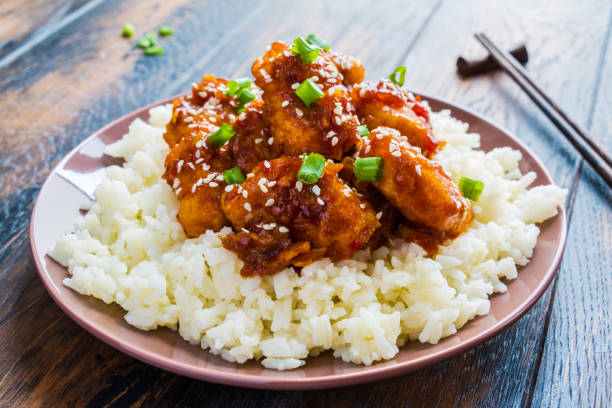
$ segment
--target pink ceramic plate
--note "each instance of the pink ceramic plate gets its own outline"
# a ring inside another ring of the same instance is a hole
[[[305,367],[287,372],[279,372],[263,368],[259,363],[251,362],[245,365],[231,364],[197,346],[191,345],[174,332],[166,328],[146,333],[130,326],[123,320],[124,311],[117,305],[108,305],[94,298],[80,295],[62,285],[62,281],[67,275],[66,269],[45,255],[63,234],[72,231],[72,221],[79,213],[80,206],[88,201],[85,195],[61,176],[69,173],[72,180],[79,179],[78,184],[87,186],[91,192],[103,175],[103,169],[110,161],[102,153],[105,146],[121,138],[135,118],[148,119],[148,111],[153,105],[170,102],[170,99],[140,109],[115,121],[92,135],[67,155],[52,172],[42,187],[34,207],[30,229],[30,240],[34,258],[41,278],[48,291],[61,308],[82,327],[106,343],[142,361],[179,374],[208,381],[239,386],[272,389],[306,389],[335,387],[383,379],[435,364],[470,349],[500,333],[526,312],[543,293],[551,281],[560,262],[566,238],[566,222],[564,209],[560,208],[560,214],[541,225],[541,231],[533,257],[528,265],[520,270],[518,277],[508,283],[508,292],[491,297],[490,313],[470,322],[456,334],[434,345],[412,342],[402,348],[394,359],[367,367],[347,364],[327,353],[315,358],[309,358]],[[499,146],[509,146],[522,152],[523,156],[520,167],[523,172],[534,171],[538,174],[534,185],[554,183],[552,178],[538,158],[524,145],[504,131],[476,115],[466,110],[433,98],[426,97],[433,110],[450,109],[453,116],[470,124],[470,132],[480,133],[484,151]]]

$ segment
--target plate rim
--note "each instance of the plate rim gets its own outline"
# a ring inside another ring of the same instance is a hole
[[[156,106],[169,103],[186,94],[183,93],[154,102],[125,114],[99,129],[87,137],[67,153],[49,173],[39,191],[33,206],[29,228],[29,240],[38,275],[49,294],[57,305],[76,323],[89,333],[110,346],[142,362],[174,373],[192,378],[226,385],[250,388],[277,390],[293,390],[326,389],[371,382],[397,376],[448,360],[477,346],[497,336],[514,324],[540,299],[551,283],[560,265],[563,256],[567,238],[567,215],[564,205],[557,206],[558,212],[554,217],[561,217],[561,234],[551,263],[543,279],[522,304],[501,320],[472,338],[431,355],[389,366],[362,366],[363,370],[350,373],[288,379],[281,376],[272,379],[240,374],[239,372],[227,373],[205,367],[195,367],[152,353],[145,352],[140,348],[121,341],[100,331],[85,318],[80,316],[63,302],[47,274],[44,266],[39,258],[34,237],[34,228],[40,196],[58,170],[85,144],[132,115],[139,115]],[[519,145],[541,169],[545,177],[556,185],[555,181],[542,161],[528,146],[506,129],[463,106],[424,93],[416,92],[425,100],[445,105],[444,109],[450,109],[453,117],[453,108],[462,111],[492,126]]]

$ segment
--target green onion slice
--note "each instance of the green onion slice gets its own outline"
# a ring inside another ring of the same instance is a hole
[[[310,184],[314,184],[320,179],[326,160],[322,155],[315,153],[311,153],[306,158],[306,154],[303,155],[303,162],[301,168],[297,174],[297,178],[303,182]]]
[[[362,125],[357,126],[357,129],[360,135],[361,138],[366,137],[370,135],[370,132],[367,126],[367,125],[364,124]]]
[[[206,140],[214,144],[219,147],[223,146],[223,145],[235,135],[235,131],[231,125],[224,123],[217,131],[208,136]]]
[[[302,60],[306,63],[309,64],[315,61],[319,54],[320,48],[314,47],[301,37],[296,37],[294,40],[291,50],[294,54],[299,55]]]
[[[315,34],[309,34],[306,39],[307,42],[325,51],[325,52],[329,51],[330,47],[330,45],[324,40]]]
[[[161,47],[157,45],[156,45],[145,48],[144,51],[145,55],[159,55],[164,53],[164,49]]]
[[[238,167],[235,167],[231,169],[223,172],[223,176],[225,180],[228,185],[237,184],[242,184],[245,180],[245,179],[241,171]]]
[[[158,29],[158,33],[162,36],[168,36],[172,34],[173,34],[173,30],[170,26],[166,25],[160,25]]]
[[[250,88],[252,83],[250,78],[238,78],[227,83],[227,87],[226,96],[232,97],[242,90]]]
[[[149,48],[156,45],[157,43],[157,35],[153,33],[147,33],[147,34],[140,38],[137,44],[140,48],[145,48],[143,49]]]
[[[471,179],[466,177],[461,177],[459,180],[458,186],[461,191],[465,197],[473,201],[477,201],[482,192],[484,188],[484,183],[480,181]]]
[[[132,23],[127,22],[125,23],[124,24],[122,30],[122,36],[128,38],[130,38],[134,33],[134,27]]]
[[[248,90],[246,89],[242,89],[238,94],[236,98],[237,100],[242,106],[256,98],[256,96]]]
[[[359,182],[379,182],[382,176],[383,163],[381,157],[367,157],[365,158],[357,158],[355,161],[353,170]]]
[[[402,65],[398,67],[397,67],[389,77],[390,80],[401,87],[404,84],[406,72],[406,67]]]
[[[312,79],[309,78],[303,82],[295,91],[298,96],[305,104],[310,109],[311,105],[320,99],[325,95]]]

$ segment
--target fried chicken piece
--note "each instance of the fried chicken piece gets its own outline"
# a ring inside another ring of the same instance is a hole
[[[185,135],[199,134],[201,132],[207,134],[221,124],[230,122],[238,105],[237,99],[228,97],[225,93],[228,80],[221,78],[217,78],[213,75],[205,75],[199,84],[193,83],[191,95],[173,101],[173,113],[170,121],[167,125],[164,138],[170,147],[176,146]]]
[[[283,156],[277,159],[259,163],[243,184],[224,192],[222,202],[223,211],[237,232],[222,238],[225,247],[235,252],[246,263],[242,271],[243,276],[258,274],[272,274],[290,265],[301,266],[325,255],[335,261],[348,258],[365,244],[380,225],[371,206],[357,195],[336,176],[342,165],[326,162],[322,176],[316,184],[301,183],[296,176],[302,164],[301,158]],[[265,236],[258,238],[262,231],[278,231],[281,239],[269,239]]]
[[[167,156],[165,162],[166,171],[164,177],[176,193],[179,203],[178,217],[186,232],[191,237],[197,237],[208,229],[217,231],[228,223],[221,208],[221,195],[226,184],[223,177],[222,172],[232,167],[233,163],[228,143],[220,148],[213,144],[206,141],[207,134],[201,133],[196,135],[190,134],[185,135],[178,144],[173,147]]]
[[[429,158],[435,153],[440,144],[434,135],[429,120],[428,112],[412,94],[400,88],[388,80],[382,80],[376,84],[367,81],[354,86],[351,92],[351,96],[360,120],[367,125],[370,130],[380,126],[384,126],[396,129],[407,138],[410,144],[421,149],[422,154]]]
[[[266,53],[254,62],[252,69],[256,85],[263,90],[264,110],[265,119],[269,124],[274,143],[278,143],[281,151],[288,156],[298,156],[303,153],[315,152],[323,155],[327,158],[338,160],[342,158],[343,154],[352,148],[359,138],[357,127],[359,123],[347,89],[342,83],[343,77],[326,53],[321,53],[314,62],[307,64],[298,56],[294,55],[286,44],[279,42],[274,42]],[[295,92],[300,83],[310,78],[313,80],[325,95],[308,108]]]
[[[263,108],[264,102],[260,97],[246,104],[244,113],[240,114],[234,126],[236,134],[229,142],[235,163],[239,167],[243,174],[249,173],[257,163],[267,159],[271,159],[280,156],[279,145],[272,142],[270,130],[265,121],[263,115]]]
[[[417,227],[426,228],[441,238],[454,237],[466,230],[472,218],[470,203],[446,174],[440,165],[426,158],[408,144],[408,140],[397,131],[390,128],[380,127],[373,130],[369,136],[360,140],[356,147],[355,157],[381,157],[383,162],[382,178],[379,182],[372,183],[403,215]]]
[[[336,66],[343,77],[343,85],[350,86],[362,82],[365,75],[365,69],[360,60],[352,56],[347,55],[330,49],[326,54]]]

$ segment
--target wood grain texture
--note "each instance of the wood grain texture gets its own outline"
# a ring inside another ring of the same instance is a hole
[[[593,171],[579,164],[578,156],[512,81],[501,73],[463,81],[454,74],[454,60],[457,55],[483,55],[472,33],[481,30],[507,48],[525,40],[530,51],[529,71],[560,105],[610,147],[612,92],[612,50],[609,44],[612,4],[603,0],[585,5],[564,1],[539,6],[526,2],[411,2],[409,6],[399,1],[372,3],[363,1],[313,2],[226,2],[211,0],[150,3],[107,1],[49,37],[2,71],[0,82],[0,248],[0,406],[43,406],[52,401],[59,406],[150,406],[323,406],[480,406],[603,405],[610,400],[610,309],[609,302],[612,237],[610,195],[604,195]],[[341,50],[364,59],[369,79],[385,76],[401,63],[408,65],[408,87],[465,105],[520,136],[543,159],[559,184],[572,189],[573,216],[568,248],[558,280],[523,318],[500,336],[456,358],[433,367],[386,381],[341,389],[306,392],[278,392],[241,389],[187,379],[147,366],[113,349],[83,331],[55,306],[36,275],[26,235],[32,200],[52,166],[76,144],[104,124],[140,106],[187,89],[190,83],[208,72],[230,77],[249,74],[251,60],[262,53],[269,42],[315,31]],[[142,34],[165,22],[175,27],[175,35],[163,40],[165,55],[149,59],[118,35],[123,21],[132,21]]]

